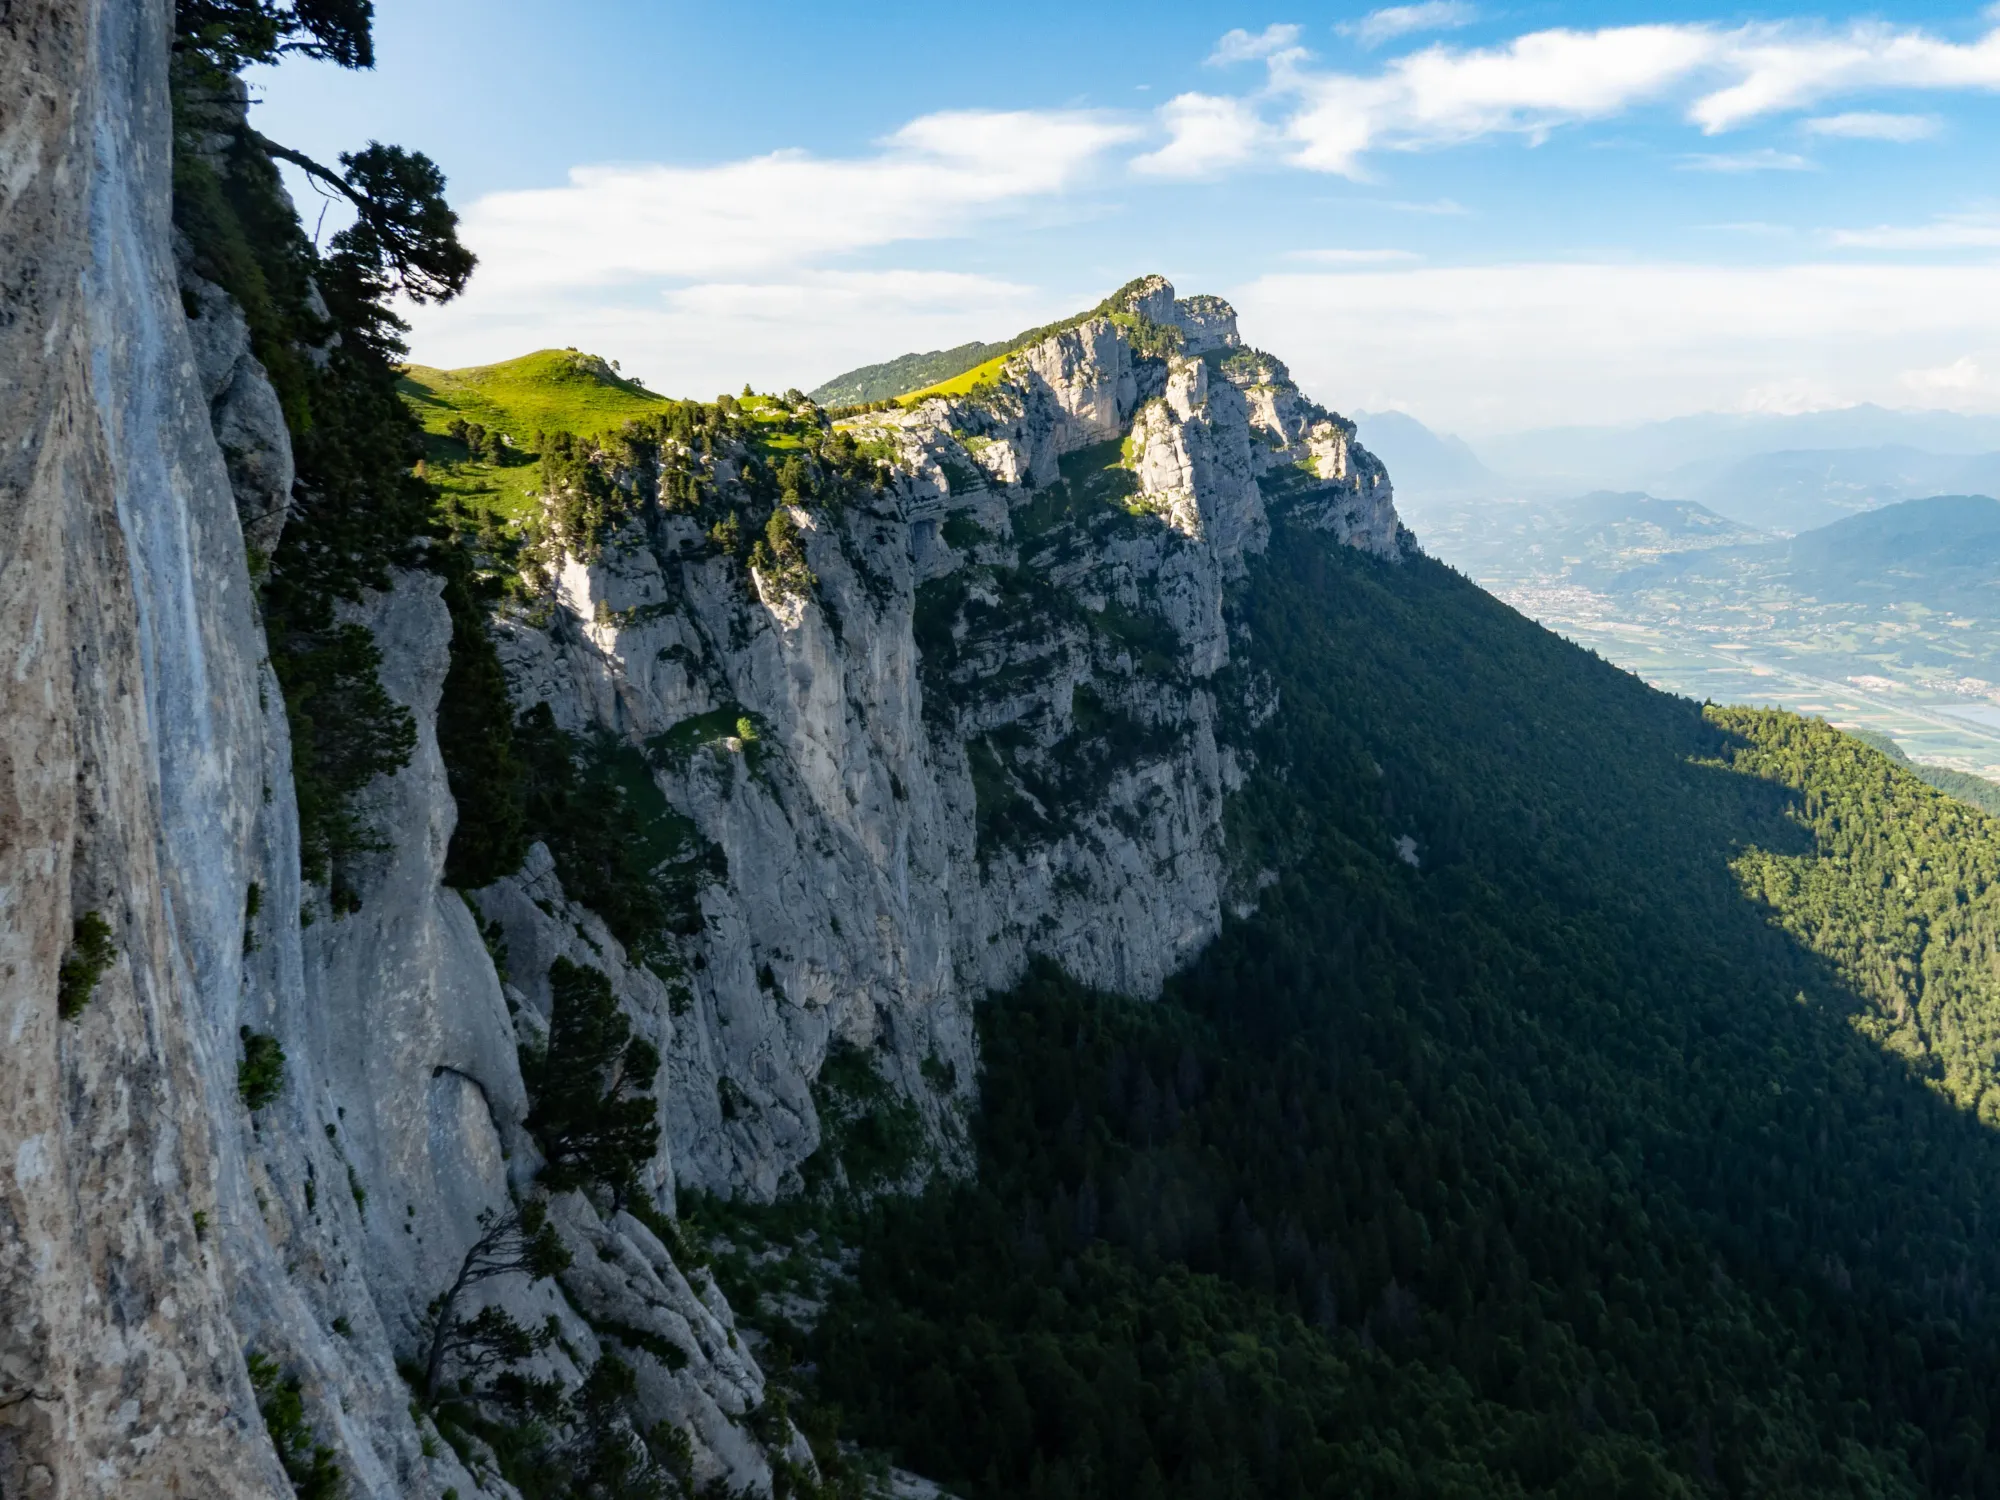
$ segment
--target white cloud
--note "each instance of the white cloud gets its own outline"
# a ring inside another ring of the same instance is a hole
[[[1843,93],[1907,89],[2000,90],[2000,28],[1971,44],[1948,43],[1920,31],[1901,31],[1876,23],[1854,25],[1844,35],[1800,35],[1795,28],[1748,27],[1729,35],[1724,48],[1724,65],[1742,75],[1737,83],[1699,98],[1690,113],[1711,134],[1772,113],[1802,108]]]
[[[1685,264],[1542,263],[1459,267],[1394,266],[1274,274],[1225,291],[1238,306],[1246,340],[1282,353],[1309,394],[1340,410],[1416,409],[1449,429],[1472,432],[1649,419],[1752,402],[1911,405],[1911,388],[1895,372],[1949,366],[1971,348],[2000,348],[2000,303],[1991,266],[1797,264],[1749,267]],[[1927,390],[1924,404],[2000,411],[2000,389],[1988,386]]]
[[[1869,112],[1849,112],[1827,116],[1811,118],[1803,122],[1803,129],[1810,134],[1832,138],[1875,140],[1905,143],[1930,138],[1938,133],[1942,122],[1934,115]]]
[[[1344,23],[1335,28],[1340,32],[1354,36],[1365,46],[1374,47],[1400,36],[1421,32],[1454,29],[1471,24],[1479,16],[1476,7],[1461,0],[1422,0],[1422,3],[1393,6],[1372,11],[1358,22]]]
[[[1091,112],[960,112],[919,117],[886,139],[874,156],[830,160],[794,150],[710,166],[629,165],[576,167],[564,187],[500,193],[478,199],[465,214],[463,236],[483,260],[477,283],[486,289],[602,284],[647,278],[741,276],[892,242],[960,235],[987,218],[1080,186],[1110,149],[1140,134],[1129,122]]]
[[[1941,398],[1947,400],[1983,391],[1994,392],[2000,383],[1985,373],[1979,363],[1971,355],[1965,355],[1947,364],[1930,368],[1904,371],[1899,378],[1901,383],[1919,397],[1934,402]]]
[[[1135,158],[1130,165],[1134,172],[1149,176],[1187,178],[1206,176],[1257,157],[1271,138],[1271,132],[1251,104],[1236,98],[1187,93],[1170,100],[1159,112],[1170,138],[1167,146]]]
[[[1241,28],[1233,29],[1220,38],[1205,63],[1211,66],[1223,66],[1246,61],[1267,60],[1278,55],[1295,53],[1301,29],[1295,24],[1271,24],[1259,33],[1253,34]]]
[[[1378,199],[1368,200],[1376,205],[1393,211],[1430,216],[1447,216],[1451,217],[1470,216],[1473,210],[1449,198],[1441,198],[1427,201],[1389,200]]]
[[[624,370],[661,393],[707,397],[750,381],[759,389],[808,388],[843,370],[900,354],[1004,337],[1089,304],[1102,289],[1081,288],[1055,293],[991,277],[959,273],[894,269],[877,271],[805,271],[774,278],[714,280],[635,299],[630,288],[523,297],[482,291],[477,278],[460,302],[413,310],[413,359],[448,368],[496,361],[539,347],[577,346],[620,360]]]
[[[1762,148],[1738,153],[1694,153],[1682,157],[1678,164],[1682,169],[1735,174],[1773,170],[1796,171],[1816,169],[1815,164],[1805,157],[1768,148]]]
[[[1612,116],[1646,99],[1663,96],[1711,54],[1710,36],[1696,27],[1640,26],[1589,32],[1554,30],[1529,34],[1497,48],[1456,51],[1437,44],[1394,61],[1373,78],[1311,73],[1293,64],[1274,69],[1274,86],[1301,99],[1286,128],[1296,144],[1295,162],[1310,168],[1358,176],[1358,158],[1370,149],[1438,146],[1507,131],[1540,137],[1562,123]]]
[[[1956,44],[1917,30],[1866,22],[1835,31],[1790,21],[1726,28],[1688,23],[1618,26],[1589,31],[1560,28],[1529,33],[1489,48],[1454,48],[1438,43],[1392,60],[1370,75],[1317,69],[1296,46],[1261,47],[1261,41],[1239,32],[1231,56],[1263,56],[1270,73],[1264,97],[1290,102],[1285,128],[1295,165],[1360,177],[1360,157],[1375,150],[1435,148],[1507,132],[1539,140],[1561,126],[1616,116],[1648,104],[1673,103],[1707,134],[1721,133],[1774,114],[1803,110],[1844,94],[1936,90],[2000,91],[2000,26],[1974,42]],[[1860,112],[1823,116],[1810,127],[1821,134],[1912,140],[1930,125],[1926,116]],[[1429,12],[1432,6],[1416,5],[1376,13],[1382,17]]]
[[[1926,225],[1902,226],[1879,226],[1867,229],[1836,229],[1830,235],[1832,243],[1839,247],[1872,250],[1933,250],[2000,249],[2000,213],[1945,215]]]
[[[1399,249],[1369,249],[1327,248],[1298,250],[1285,253],[1285,259],[1323,264],[1346,265],[1374,264],[1415,261],[1421,258],[1415,252]]]

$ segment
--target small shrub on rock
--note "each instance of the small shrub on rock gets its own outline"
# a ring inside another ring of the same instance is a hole
[[[255,1112],[273,1102],[282,1090],[286,1057],[275,1036],[251,1030],[245,1025],[239,1032],[245,1052],[239,1064],[238,1076],[239,1092],[245,1107]]]
[[[59,967],[58,994],[59,1014],[65,1019],[73,1019],[87,1006],[103,973],[116,958],[110,925],[95,911],[81,915],[74,924],[72,945]]]

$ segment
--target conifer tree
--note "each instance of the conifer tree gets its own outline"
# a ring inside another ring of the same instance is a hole
[[[551,966],[552,1014],[546,1049],[523,1068],[534,1100],[527,1123],[540,1144],[547,1163],[543,1179],[556,1190],[596,1183],[608,1188],[620,1206],[637,1182],[639,1170],[657,1149],[660,1130],[652,1092],[660,1058],[653,1044],[631,1035],[631,1023],[619,1008],[607,975],[559,956]]]

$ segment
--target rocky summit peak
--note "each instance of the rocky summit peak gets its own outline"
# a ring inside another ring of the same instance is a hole
[[[1129,284],[1111,299],[1145,321],[1180,329],[1185,336],[1187,353],[1202,353],[1212,349],[1240,347],[1234,307],[1221,298],[1206,294],[1177,300],[1174,286],[1164,276],[1148,275]]]

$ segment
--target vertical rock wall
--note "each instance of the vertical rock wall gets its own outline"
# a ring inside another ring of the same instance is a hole
[[[1241,350],[1227,305],[1150,284],[1132,304],[1144,323],[1181,331],[1170,358],[1140,351],[1127,324],[1093,318],[1024,352],[988,397],[881,416],[872,434],[901,455],[890,484],[842,513],[796,512],[815,587],[803,595],[702,552],[688,522],[663,516],[564,571],[553,611],[499,621],[516,699],[648,751],[660,792],[721,854],[675,981],[630,958],[538,847],[520,872],[469,899],[439,883],[455,816],[434,730],[452,626],[431,576],[410,573],[355,611],[383,649],[385,687],[416,719],[415,755],[366,795],[389,846],[353,874],[361,910],[341,915],[301,882],[288,733],[245,560],[282,527],[292,461],[275,403],[225,297],[176,275],[170,227],[167,0],[19,0],[0,11],[0,1027],[0,1495],[286,1494],[244,1363],[254,1350],[299,1379],[308,1422],[360,1498],[506,1492],[475,1451],[465,1465],[412,1417],[397,1363],[488,1212],[534,1179],[517,1045],[547,1012],[547,966],[559,954],[607,971],[638,1030],[661,1045],[663,1147],[647,1185],[667,1208],[679,1183],[767,1198],[788,1189],[821,1139],[812,1085],[836,1041],[865,1046],[924,1119],[946,1167],[966,1161],[962,1119],[976,1082],[971,1003],[1042,953],[1094,983],[1146,994],[1215,931],[1228,881],[1221,806],[1242,772],[1216,736],[1226,587],[1265,538],[1265,505],[1289,503],[1387,556],[1400,544],[1386,482],[1343,423],[1302,400],[1276,362]],[[765,1385],[711,1279],[685,1274],[642,1223],[563,1194],[553,1216],[577,1260],[560,1285],[496,1285],[493,1295],[522,1319],[557,1318],[565,1351],[544,1367],[569,1381],[614,1346],[639,1369],[641,1415],[688,1431],[698,1480],[768,1491],[773,1455],[749,1431]],[[109,922],[118,956],[79,1017],[57,1016],[58,967],[84,912]],[[252,1115],[237,1090],[243,1029],[274,1036],[288,1058],[280,1097]],[[1039,507],[1053,489],[1109,476],[1122,500],[1051,528]],[[687,728],[742,717],[756,737]]]
[[[214,1081],[234,1064],[216,1053],[216,1017],[233,1013],[244,857],[262,774],[253,656],[240,651],[251,605],[226,473],[193,387],[168,247],[167,6],[29,2],[0,16],[0,265],[8,279],[0,302],[0,652],[8,666],[0,715],[0,1017],[9,1077],[0,1099],[0,1485],[6,1495],[274,1494],[284,1479],[262,1435],[230,1310],[230,1274],[220,1221]],[[76,918],[88,911],[108,921],[118,954],[87,1010],[71,1022],[56,1015],[57,969]]]

